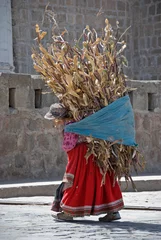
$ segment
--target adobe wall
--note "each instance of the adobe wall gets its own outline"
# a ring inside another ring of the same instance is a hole
[[[47,120],[43,117],[48,110],[50,105],[57,100],[53,94],[38,76],[19,74],[7,74],[3,73],[0,77],[0,162],[0,180],[9,180],[14,181],[21,180],[38,180],[61,179],[65,170],[66,160],[66,155],[61,149],[61,139],[58,138],[57,134],[50,121]],[[137,90],[130,95],[134,110],[135,110],[136,128],[136,134],[137,142],[144,155],[147,162],[145,172],[143,173],[157,174],[161,174],[161,99],[161,81],[128,81],[128,86],[137,87]]]

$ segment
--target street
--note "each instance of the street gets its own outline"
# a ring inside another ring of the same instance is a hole
[[[161,211],[135,210],[123,210],[119,213],[121,213],[122,219],[118,221],[110,223],[100,223],[97,216],[88,217],[82,218],[75,218],[73,222],[67,222],[57,221],[53,219],[51,215],[50,206],[40,205],[4,205],[0,204],[0,240],[51,240],[64,239],[62,240],[71,239],[77,240],[80,239],[102,239],[137,240],[161,240]]]

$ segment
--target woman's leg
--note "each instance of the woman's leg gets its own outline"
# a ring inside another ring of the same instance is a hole
[[[56,193],[55,198],[52,204],[51,210],[57,212],[61,212],[62,210],[60,206],[60,203],[62,199],[63,195],[63,193],[64,183],[62,182],[56,190]]]

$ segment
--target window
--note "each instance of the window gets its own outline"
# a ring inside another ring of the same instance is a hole
[[[35,108],[41,108],[42,100],[42,90],[40,89],[35,89]]]
[[[9,108],[15,108],[15,97],[16,89],[14,88],[9,88]]]
[[[155,103],[156,95],[155,93],[148,93],[148,111],[154,111],[155,107]]]

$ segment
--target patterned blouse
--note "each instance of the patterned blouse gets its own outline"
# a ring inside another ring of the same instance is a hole
[[[78,134],[68,132],[64,132],[63,137],[63,141],[62,146],[63,150],[67,152],[73,149],[77,144],[82,142],[86,142],[86,137],[78,135]]]

